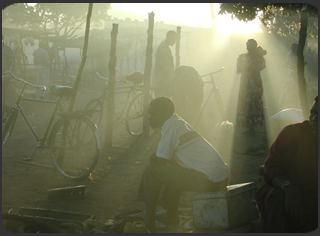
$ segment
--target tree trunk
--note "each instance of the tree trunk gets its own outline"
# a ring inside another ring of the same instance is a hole
[[[74,106],[77,93],[80,82],[83,69],[86,61],[88,45],[89,37],[90,25],[91,17],[92,13],[93,3],[89,3],[87,17],[86,23],[85,34],[83,50],[81,62],[77,74],[74,86],[73,85],[74,91],[74,93],[72,97],[71,98],[69,106],[69,112],[72,111]]]
[[[304,6],[300,12],[300,26],[299,37],[297,55],[297,72],[298,76],[299,94],[301,105],[301,106],[305,119],[308,117],[308,108],[306,92],[306,81],[304,75],[304,68],[305,70],[304,63],[304,49],[306,41],[307,33],[308,15],[305,7]]]

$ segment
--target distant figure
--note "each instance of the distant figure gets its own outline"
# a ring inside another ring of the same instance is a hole
[[[315,48],[308,47],[305,54],[306,65],[305,76],[307,84],[307,88],[308,102],[311,102],[314,96],[318,95],[318,55],[317,50],[313,49]]]
[[[174,31],[168,31],[166,35],[166,39],[161,43],[157,49],[155,56],[154,80],[155,93],[156,97],[164,96],[167,97],[172,97],[172,87],[173,83],[172,83],[174,72],[174,60],[171,51],[170,46],[174,45],[177,39],[177,33]]]
[[[2,39],[2,113],[4,118],[5,114],[9,109],[9,107],[13,105],[15,101],[15,94],[16,96],[15,90],[10,80],[10,76],[7,72],[13,72],[14,62],[15,64],[15,59],[13,51],[9,46],[5,45],[4,41]]]
[[[189,66],[181,66],[176,69],[174,76],[173,90],[173,100],[176,106],[176,110],[179,115],[192,125],[196,125],[195,122],[196,122],[200,112],[201,106],[203,99],[203,83],[198,72],[193,67]]]
[[[37,71],[38,79],[37,83],[48,87],[49,85],[50,65],[50,60],[49,55],[47,49],[47,44],[42,41],[40,41],[39,46],[39,48],[35,50],[33,54],[34,58],[34,64],[36,67]]]
[[[254,39],[249,39],[246,44],[248,52],[239,56],[237,60],[237,73],[241,74],[240,88],[239,95],[238,106],[237,119],[237,123],[244,127],[251,129],[257,126],[265,124],[264,123],[263,92],[263,86],[261,78],[260,71],[265,68],[265,61],[264,56],[266,55],[266,51],[260,47]]]
[[[265,162],[264,171],[265,184],[259,190],[257,194],[257,202],[262,215],[263,228],[265,232],[276,232],[280,233],[287,232],[309,232],[315,230],[318,226],[318,200],[317,191],[318,185],[317,181],[318,177],[317,139],[318,123],[318,96],[317,96],[310,112],[309,120],[302,122],[286,126],[280,133],[270,149],[269,154]]]
[[[297,43],[293,43],[291,46],[287,56],[287,63],[288,75],[292,75],[288,77],[296,76],[297,72],[297,55],[298,45]]]
[[[15,40],[13,43],[13,51],[15,58],[15,66],[14,70],[17,74],[22,76],[23,75],[23,71],[24,61],[26,61],[26,55],[24,54],[22,46],[19,40]]]
[[[167,225],[172,227],[177,226],[179,222],[178,213],[178,207],[180,196],[182,191],[218,191],[226,188],[229,175],[229,169],[213,146],[210,145],[205,139],[192,129],[190,125],[178,115],[174,114],[175,110],[174,103],[168,98],[160,97],[151,101],[149,108],[150,119],[149,123],[152,128],[161,130],[161,136],[155,153],[152,157],[149,165],[144,172],[139,191],[140,200],[144,200],[146,205],[145,218],[145,225],[151,232],[155,230],[155,221],[156,207],[158,202],[167,210]]]
[[[298,44],[294,42],[291,46],[287,56],[287,77],[284,81],[281,92],[279,102],[280,100],[280,106],[283,108],[289,108],[294,107],[296,108],[299,104],[298,87],[297,66],[297,62],[298,58],[297,56]]]
[[[2,74],[7,73],[5,72],[11,71],[11,73],[14,67],[15,59],[15,58],[13,50],[2,41]]]

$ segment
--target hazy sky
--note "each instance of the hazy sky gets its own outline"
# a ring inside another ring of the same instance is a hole
[[[155,14],[155,21],[162,21],[165,23],[177,25],[182,25],[197,27],[205,27],[207,28],[212,26],[211,16],[210,3],[112,3],[112,9],[108,12],[111,16],[123,19],[127,17],[134,19],[142,20],[147,19],[148,13],[153,11]],[[246,23],[242,22],[236,19],[232,20],[230,15],[218,15],[219,8],[219,4],[215,3],[214,6],[214,12],[216,19],[215,27],[222,32],[227,33],[244,33],[259,32],[261,31],[259,19]]]
[[[198,4],[194,3],[112,3],[112,8],[110,12],[110,15],[121,18],[129,17],[134,19],[143,20],[147,18],[149,12],[155,12],[155,21],[162,21],[166,23],[178,24],[182,24],[192,26],[211,27],[210,12],[210,3],[202,3]]]
[[[183,26],[200,27],[208,28],[212,27],[210,3],[112,3],[109,13],[112,17],[123,19],[127,18],[136,19],[142,21],[148,18],[148,13],[153,11],[155,14],[155,21],[161,21],[165,23]],[[214,13],[216,17],[215,28],[222,33],[226,34],[237,33],[243,34],[250,33],[256,33],[261,32],[260,23],[258,19],[245,23],[235,19],[231,19],[231,15],[218,15],[219,7],[219,3],[214,3]],[[28,3],[32,5],[36,3]]]

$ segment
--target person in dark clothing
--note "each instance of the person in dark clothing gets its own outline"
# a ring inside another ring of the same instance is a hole
[[[316,229],[318,222],[317,172],[317,137],[318,115],[318,96],[317,96],[310,112],[309,120],[287,126],[282,130],[275,141],[272,145],[264,166],[264,173],[265,183],[258,192],[257,197],[257,202],[262,216],[264,232],[308,232]]]
[[[173,82],[172,82],[174,74],[174,60],[171,51],[170,46],[173,46],[175,44],[177,37],[177,33],[174,31],[168,31],[166,35],[166,39],[161,43],[157,49],[155,56],[154,75],[153,81],[155,89],[155,93],[156,97],[162,97],[160,96],[171,97],[172,95],[172,90]]]
[[[14,66],[15,59],[14,55],[13,50],[2,41],[2,74],[11,71],[11,73]]]
[[[50,64],[50,60],[49,55],[47,49],[47,45],[45,42],[41,41],[40,40],[39,47],[39,48],[35,50],[33,54],[34,58],[34,65],[36,66],[38,74],[38,82],[36,83],[43,85],[47,87],[49,87],[50,81],[49,82]]]
[[[195,126],[200,112],[203,99],[203,83],[197,70],[190,66],[179,66],[176,70],[174,74],[173,93],[173,97],[172,97],[176,107],[176,112],[184,119],[193,126]]]
[[[241,73],[240,83],[240,87],[238,103],[237,122],[245,127],[249,128],[253,128],[259,125],[264,125],[263,95],[263,86],[261,78],[260,71],[265,68],[265,60],[263,56],[266,55],[266,51],[261,48],[254,39],[249,39],[246,44],[247,48],[247,53],[242,54],[238,56],[237,63],[237,73]]]
[[[15,89],[10,80],[10,72],[13,72],[13,70],[15,62],[15,57],[12,49],[8,46],[2,41],[2,109],[3,119],[9,110],[10,106],[12,106],[13,105],[15,101],[16,95]]]
[[[155,230],[155,220],[156,207],[158,202],[167,210],[167,224],[174,227],[179,223],[178,219],[178,207],[180,196],[182,191],[218,191],[226,188],[229,175],[229,169],[222,159],[220,155],[205,139],[195,132],[187,122],[180,117],[174,114],[174,103],[168,98],[160,97],[153,100],[150,104],[149,111],[151,128],[161,128],[161,136],[155,154],[152,156],[150,164],[146,169],[143,175],[139,191],[139,200],[143,200],[146,206],[145,219],[145,225],[151,231]]]

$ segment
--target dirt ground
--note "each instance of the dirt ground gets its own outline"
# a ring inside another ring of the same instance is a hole
[[[96,216],[98,221],[104,222],[109,218],[132,211],[143,209],[143,204],[136,200],[138,188],[143,171],[156,144],[157,136],[152,134],[149,138],[139,138],[130,136],[125,129],[124,123],[122,119],[117,119],[122,116],[117,113],[114,125],[113,146],[115,147],[112,153],[102,151],[100,157],[93,174],[93,178],[80,181],[75,181],[65,178],[54,168],[53,164],[45,150],[37,150],[32,160],[24,160],[24,158],[29,157],[35,147],[36,143],[30,132],[24,123],[21,117],[19,117],[12,135],[8,142],[2,151],[2,212],[6,212],[10,207],[16,209],[21,207],[34,208],[42,208],[87,214]],[[28,117],[41,135],[44,132],[52,107],[45,105],[41,105],[23,104]],[[84,197],[76,199],[53,199],[48,196],[48,189],[72,186],[86,185],[86,191]],[[78,99],[77,107],[79,107],[87,101],[100,95],[99,90],[94,90],[100,86],[98,85],[90,90],[82,90]],[[248,228],[244,229],[238,229],[234,232],[248,232]],[[125,103],[119,96],[117,102]],[[121,113],[121,106],[119,109]]]
[[[130,136],[126,131],[122,121],[114,123],[114,130],[113,143],[115,150],[111,153],[101,152],[100,158],[93,174],[93,179],[88,179],[81,181],[76,181],[70,180],[62,176],[54,167],[45,150],[37,150],[32,160],[24,160],[24,158],[29,157],[36,144],[30,132],[24,123],[21,117],[19,117],[12,135],[10,139],[2,151],[2,201],[3,211],[10,208],[29,207],[45,208],[59,210],[76,212],[95,215],[97,219],[103,221],[110,217],[141,207],[136,200],[136,196],[140,179],[144,168],[148,160],[148,156],[151,151],[150,143],[145,139]],[[28,116],[31,120],[39,133],[43,133],[48,119],[51,107],[44,105],[37,105],[23,104]],[[48,197],[48,189],[71,186],[82,185],[86,185],[86,191],[83,199],[65,199],[55,200]],[[90,97],[98,96],[98,94],[90,94]],[[82,93],[81,99],[88,100],[88,98],[84,98]]]

